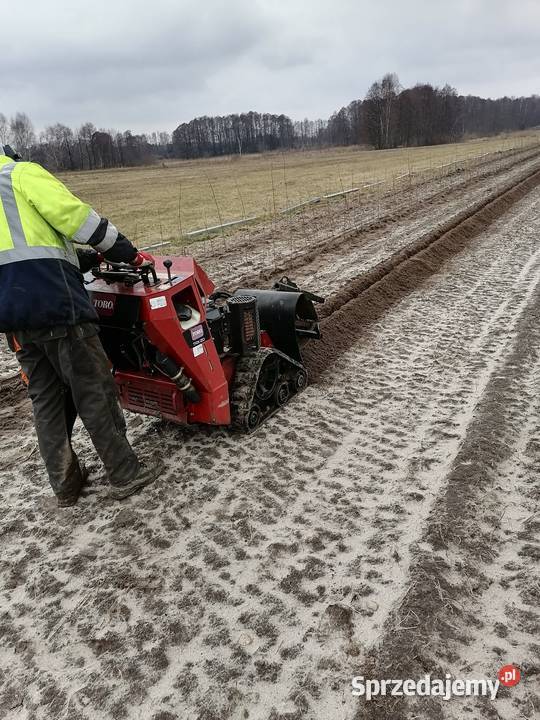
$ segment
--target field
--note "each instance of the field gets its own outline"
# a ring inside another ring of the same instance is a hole
[[[140,168],[67,173],[61,177],[72,190],[113,221],[124,233],[142,246],[162,240],[186,241],[186,235],[191,231],[254,216],[270,218],[284,209],[317,197],[359,186],[363,196],[374,191],[362,186],[383,181],[386,187],[398,188],[406,182],[403,176],[409,173],[435,174],[449,172],[449,164],[457,161],[474,163],[474,158],[489,153],[525,147],[538,142],[539,132],[520,133],[432,147],[377,151],[349,148],[302,152],[274,153],[192,161],[167,161],[159,165]]]
[[[540,450],[540,147],[507,140],[506,147],[480,158],[455,161],[454,154],[467,146],[416,151],[419,164],[437,153],[452,153],[449,167],[415,175],[358,198],[310,206],[304,213],[282,216],[189,247],[220,286],[267,286],[284,273],[328,299],[321,310],[323,339],[306,350],[311,385],[251,436],[237,435],[225,429],[182,428],[150,418],[127,414],[130,439],[139,454],[164,459],[167,471],[143,493],[120,503],[107,499],[107,483],[83,427],[76,429],[76,449],[91,471],[90,483],[76,508],[60,511],[55,506],[39,459],[29,405],[8,349],[1,347],[0,374],[2,448],[0,598],[0,717],[9,720],[446,720],[533,719],[540,708],[538,457]],[[173,234],[175,185],[164,176],[189,177],[188,163],[167,168],[69,175],[70,186],[95,202],[98,185],[110,193],[108,213],[122,227],[121,209],[153,206],[162,182]],[[497,697],[379,697],[369,702],[351,695],[351,677],[419,679],[424,676],[495,679],[500,666],[518,664],[523,678],[516,687],[500,687]],[[246,188],[267,181],[269,159],[243,158]],[[225,208],[233,164],[225,160],[196,166],[212,167]],[[320,159],[298,156],[298,178],[322,172]],[[352,163],[354,151],[328,153],[329,168]],[[306,194],[335,189],[336,169],[334,179],[303,186]],[[399,169],[398,153],[388,155],[387,176]],[[292,178],[296,156],[286,156],[287,176]],[[352,182],[358,182],[364,152],[357,151],[358,166]],[[379,162],[363,179],[386,173]]]

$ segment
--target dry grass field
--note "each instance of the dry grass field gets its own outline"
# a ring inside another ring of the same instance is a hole
[[[170,161],[145,167],[66,173],[61,177],[72,190],[117,224],[124,233],[141,245],[162,240],[179,239],[191,231],[250,216],[271,216],[283,209],[305,201],[310,198],[381,181],[386,182],[375,187],[387,189],[401,182],[404,174],[425,172],[456,161],[462,162],[484,154],[524,147],[539,142],[540,132],[529,131],[454,144],[382,151],[365,150],[358,147],[255,155],[188,161]]]

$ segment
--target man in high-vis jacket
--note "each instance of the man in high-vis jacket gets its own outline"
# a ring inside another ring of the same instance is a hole
[[[0,146],[0,332],[5,332],[27,379],[40,450],[53,490],[61,507],[75,504],[86,479],[87,472],[79,463],[71,445],[73,424],[78,413],[107,471],[111,497],[121,500],[155,479],[156,470],[140,463],[126,438],[126,427],[107,359],[98,337],[97,314],[84,287],[82,274],[103,257],[111,262],[124,262],[137,266],[154,263],[151,256],[136,249],[112,224],[75,196],[59,181],[38,164],[18,161],[18,157],[9,146]]]

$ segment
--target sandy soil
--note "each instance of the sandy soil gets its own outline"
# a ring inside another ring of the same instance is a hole
[[[537,677],[540,670],[538,503],[540,328],[540,189],[536,186],[500,216],[494,212],[460,242],[432,249],[325,318],[325,372],[316,353],[311,354],[316,382],[251,437],[235,435],[223,430],[180,428],[148,418],[128,416],[129,435],[139,453],[164,457],[167,470],[155,485],[121,504],[108,500],[102,472],[82,428],[75,437],[79,454],[92,471],[90,487],[77,507],[59,512],[53,505],[36,448],[28,402],[14,379],[13,357],[3,347],[0,362],[2,445],[0,600],[0,717],[11,720],[136,718],[158,720],[356,720],[360,718],[532,718],[540,706]],[[328,285],[334,294],[387,255],[498,187],[531,171],[534,161],[527,159],[497,172],[443,192],[431,185],[421,191],[438,198],[426,213],[413,201],[374,243],[373,227],[348,238],[326,256],[295,267],[298,279]],[[512,661],[521,667],[524,680],[492,701],[457,698],[447,703],[390,698],[370,703],[350,696],[352,675],[419,678],[425,673],[494,678],[499,667]]]

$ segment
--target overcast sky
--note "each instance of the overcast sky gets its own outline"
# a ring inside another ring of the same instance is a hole
[[[294,119],[326,117],[353,99],[362,98],[371,83],[387,71],[396,72],[405,87],[423,81],[441,85],[448,82],[461,92],[484,96],[525,95],[540,92],[540,0],[222,0],[27,0],[10,4],[1,16],[0,111],[9,116],[18,110],[27,112],[38,129],[58,121],[74,127],[88,120],[100,127],[134,131],[173,130],[179,123],[203,114],[214,115],[252,110],[287,114]]]

